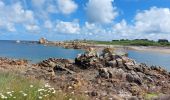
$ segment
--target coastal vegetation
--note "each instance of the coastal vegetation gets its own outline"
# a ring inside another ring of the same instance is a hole
[[[106,41],[101,41],[89,40],[86,42],[90,43],[99,44],[112,45],[116,45],[131,46],[170,46],[170,42],[168,40],[164,39],[160,39],[157,41],[150,40],[146,39],[136,39],[132,40],[124,39],[120,39],[122,40],[118,40]]]
[[[85,100],[85,97],[84,97],[80,95],[76,95],[67,93],[63,93],[62,91],[58,91],[53,88],[49,83],[46,83],[42,80],[38,80],[36,79],[23,77],[23,76],[12,73],[6,72],[0,72],[0,100],[56,100],[57,97],[57,100]]]

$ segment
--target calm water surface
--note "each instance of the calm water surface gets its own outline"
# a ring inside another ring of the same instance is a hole
[[[170,54],[162,53],[155,52],[149,51],[141,51],[129,50],[128,52],[128,56],[133,59],[134,59],[138,62],[145,63],[149,65],[154,65],[161,66],[170,71]]]
[[[74,59],[77,55],[78,54],[83,52],[83,50],[66,49],[60,47],[52,46],[46,46],[38,44],[24,43],[17,43],[14,41],[0,41],[0,57],[19,58],[18,59],[22,58],[25,59],[30,60],[35,63],[45,59],[47,59],[51,57],[61,58],[65,58]]]
[[[61,58],[65,58],[74,59],[77,55],[77,54],[85,52],[83,50],[65,49],[60,47],[52,46],[46,46],[37,44],[25,43],[17,43],[14,41],[0,41],[0,57],[18,58],[19,59],[21,58],[30,60],[34,63],[38,62],[42,60],[47,59],[51,57]],[[162,66],[169,70],[170,72],[170,54],[160,53],[144,51],[139,51],[129,50],[128,53],[129,57],[136,60],[138,62],[145,63],[151,65],[155,65]]]

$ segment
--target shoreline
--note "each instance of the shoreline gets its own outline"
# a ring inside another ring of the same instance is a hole
[[[165,47],[157,46],[130,46],[116,45],[112,45],[100,44],[88,43],[76,41],[75,43],[75,41],[71,42],[59,42],[53,41],[49,41],[43,44],[48,45],[59,46],[65,48],[77,49],[88,50],[90,48],[94,48],[99,51],[101,51],[101,49],[109,47],[117,49],[117,51],[121,51],[121,53],[127,53],[127,50],[131,50],[142,51],[149,51],[153,52],[162,53],[170,54],[170,47],[166,46]]]
[[[163,53],[170,54],[170,47],[165,47],[151,46],[147,46],[149,47],[143,46],[126,46],[131,50],[144,51],[155,52],[159,53]]]

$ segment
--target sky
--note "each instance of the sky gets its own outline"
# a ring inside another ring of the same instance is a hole
[[[49,40],[57,40],[55,41],[78,39],[87,39],[102,40],[125,39],[141,39],[145,38],[154,40],[161,39],[166,39],[170,40],[170,0],[0,0],[0,40],[37,40],[43,36]]]

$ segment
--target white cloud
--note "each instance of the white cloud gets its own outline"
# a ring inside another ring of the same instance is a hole
[[[80,30],[80,28],[79,23],[74,21],[72,22],[70,22],[58,21],[56,27],[57,28],[55,28],[58,33],[71,34],[79,34]]]
[[[16,30],[13,23],[7,23],[6,25],[7,29],[11,32],[15,32]]]
[[[70,14],[74,12],[78,7],[78,5],[72,0],[57,0],[58,4],[58,8],[61,13],[66,14]]]
[[[38,12],[39,13],[42,15],[43,13],[43,16],[48,16],[48,13],[61,13],[67,15],[71,14],[71,13],[75,12],[78,7],[78,5],[73,1],[75,0],[32,0],[32,3],[35,8],[36,6],[36,9]]]
[[[26,30],[30,32],[36,32],[36,33],[40,30],[39,26],[38,26],[34,24],[29,24],[25,25]]]
[[[19,24],[23,25],[28,24],[35,24],[36,20],[35,20],[33,11],[29,10],[27,10],[23,9],[23,8],[20,2],[15,3],[11,5],[6,5],[2,2],[0,0],[0,22],[1,20],[0,25],[0,27],[9,31],[16,31],[16,29],[15,25]]]
[[[58,9],[56,5],[50,4],[49,4],[47,8],[47,12],[52,13],[58,13]]]
[[[156,40],[160,38],[165,38],[170,39],[170,8],[161,8],[151,7],[150,9],[138,12],[137,13],[134,18],[131,24],[128,24],[126,20],[123,19],[122,21],[118,23],[114,23],[112,28],[110,27],[104,27],[99,24],[90,23],[86,22],[84,26],[81,30],[81,32],[85,33],[87,35],[92,35],[93,39],[111,40],[114,39],[129,39],[146,38]]]
[[[107,34],[105,29],[99,24],[89,23],[90,22],[85,22],[84,28],[83,26],[81,30],[83,34],[90,35],[98,35]]]
[[[116,7],[113,7],[112,2],[113,4],[113,0],[89,0],[89,2],[87,4],[86,10],[88,18],[90,22],[105,23],[111,23],[115,18],[118,14],[117,9],[116,11]]]
[[[139,31],[137,32],[150,33],[170,33],[170,9],[168,8],[161,8],[153,7],[149,10],[146,10],[138,13],[135,18],[135,29]]]
[[[115,24],[113,27],[113,33],[116,33],[122,36],[123,39],[123,37],[128,38],[148,38],[152,39],[165,38],[166,34],[170,34],[170,9],[168,8],[161,8],[153,7],[148,10],[146,10],[138,12],[134,18],[133,23],[132,25],[128,25],[126,21],[124,20],[119,23]]]
[[[44,27],[50,30],[53,28],[53,23],[51,21],[47,20],[46,22],[45,20]]]

